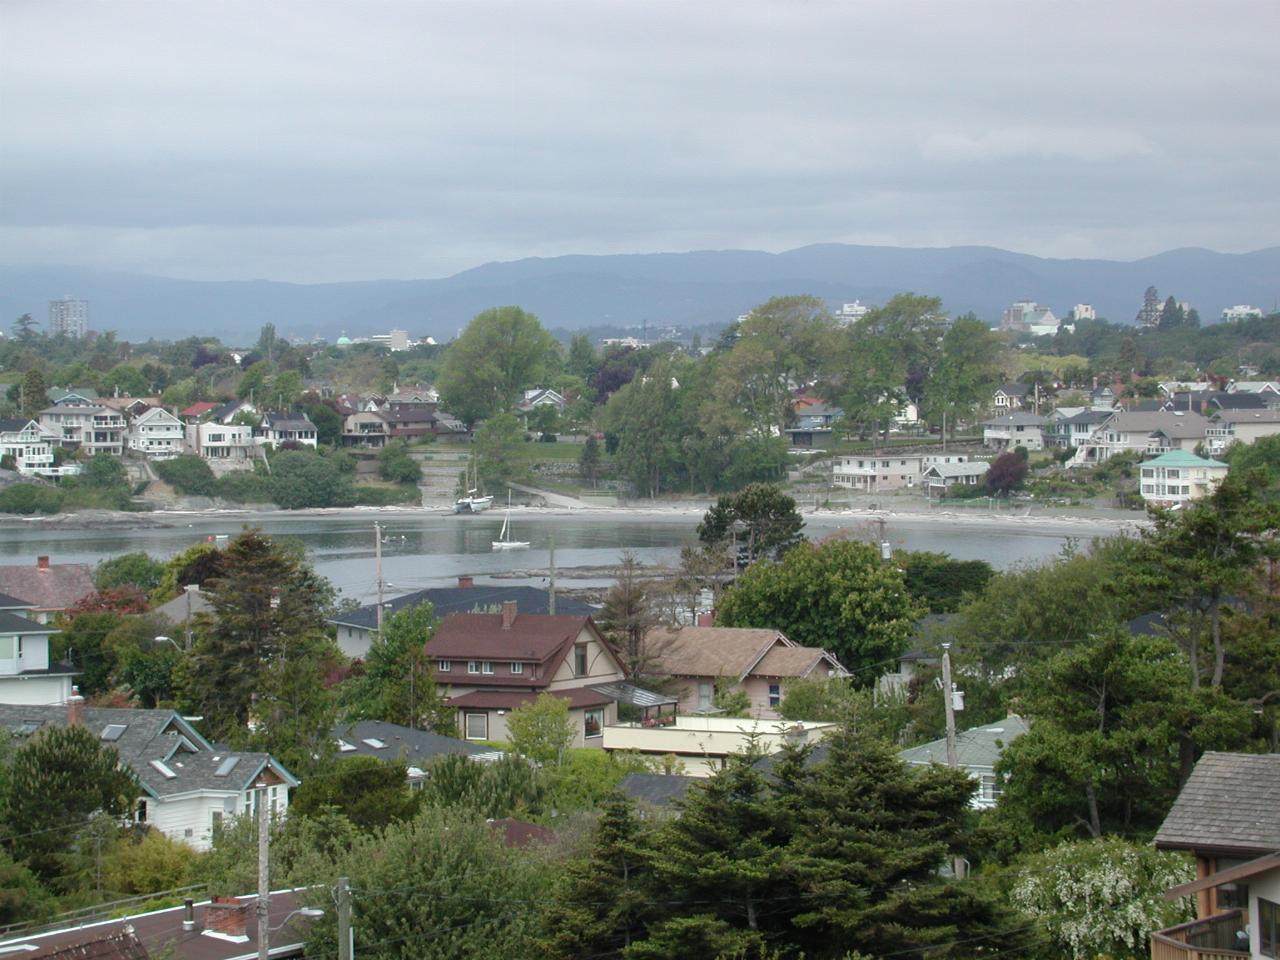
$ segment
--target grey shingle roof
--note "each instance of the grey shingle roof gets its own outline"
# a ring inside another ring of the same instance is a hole
[[[464,613],[498,607],[505,601],[516,601],[520,613],[545,614],[549,612],[547,591],[528,586],[476,585],[471,587],[457,587],[425,589],[389,600],[383,616],[388,616],[403,609],[415,607],[424,602],[431,602],[435,615],[442,617],[450,613]],[[328,622],[372,630],[376,628],[376,604],[370,604],[352,611],[337,614]],[[557,595],[557,614],[583,616],[595,614],[595,608],[579,600]]]
[[[332,731],[334,738],[341,741],[340,756],[371,756],[390,761],[402,760],[406,765],[421,768],[439,756],[458,755],[488,759],[495,751],[463,740],[382,721],[366,720],[335,725]],[[369,740],[384,744],[383,748],[375,746]]]
[[[0,608],[0,635],[21,634],[54,634],[60,632],[57,628],[39,624],[27,618]]]
[[[999,721],[963,731],[956,736],[957,766],[967,769],[992,769],[999,758],[1005,746],[1028,731],[1028,726],[1022,718],[1011,715]],[[936,763],[947,764],[946,739],[940,739],[901,751],[898,756],[905,762],[921,764]]]
[[[1154,839],[1158,848],[1199,849],[1259,854],[1280,850],[1280,754],[1250,754],[1207,752],[1199,760]]]
[[[618,788],[631,799],[661,806],[667,806],[684,797],[691,786],[700,779],[692,776],[637,773],[628,773],[620,783]]]
[[[290,785],[297,785],[297,780],[267,754],[232,751],[210,743],[176,712],[169,710],[83,707],[81,711],[82,725],[101,738],[109,725],[123,726],[114,740],[103,740],[118,751],[122,762],[133,770],[148,793],[157,799],[202,790],[241,792],[248,788],[265,765],[271,763]],[[0,704],[0,728],[25,734],[44,726],[65,726],[68,718],[68,707]],[[175,775],[170,778],[152,762],[157,761]],[[239,759],[231,768],[223,769],[231,756]]]

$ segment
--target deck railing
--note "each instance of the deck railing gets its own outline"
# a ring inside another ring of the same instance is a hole
[[[1242,910],[1236,909],[1207,918],[1186,923],[1151,934],[1151,960],[1237,960],[1251,956],[1248,950],[1234,949],[1238,941],[1235,934],[1243,928],[1245,921]]]

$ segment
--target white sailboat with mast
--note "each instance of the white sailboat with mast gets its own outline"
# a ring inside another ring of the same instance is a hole
[[[488,509],[492,506],[493,497],[479,495],[478,484],[478,463],[475,463],[474,486],[469,487],[465,496],[455,501],[455,513],[477,513]],[[471,464],[476,462],[472,456],[464,476],[464,483],[471,479]]]
[[[518,541],[511,539],[510,511],[511,495],[509,489],[508,494],[508,506],[499,539],[491,542],[493,551],[516,550],[528,549],[531,543],[527,541]]]

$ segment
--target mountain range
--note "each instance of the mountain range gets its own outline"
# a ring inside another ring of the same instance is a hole
[[[1042,258],[989,247],[913,248],[820,244],[779,253],[739,250],[594,256],[576,255],[489,263],[446,278],[302,284],[268,281],[201,281],[53,266],[0,266],[0,325],[27,313],[44,323],[50,299],[71,295],[89,300],[91,329],[110,330],[131,341],[213,335],[232,345],[254,340],[262,324],[272,321],[280,334],[307,337],[361,336],[401,327],[413,335],[450,339],[477,313],[491,306],[516,304],[538,315],[548,328],[610,327],[723,324],[774,295],[809,293],[826,299],[834,308],[856,299],[873,306],[904,290],[941,297],[951,315],[971,311],[992,324],[1014,300],[1031,299],[1050,307],[1062,318],[1077,303],[1092,304],[1100,317],[1131,323],[1149,285],[1197,308],[1206,323],[1216,320],[1225,306],[1248,303],[1270,312],[1280,296],[1280,246],[1238,255],[1187,247],[1135,261]]]

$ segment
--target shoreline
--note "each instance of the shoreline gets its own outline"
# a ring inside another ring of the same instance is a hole
[[[840,529],[844,524],[873,523],[901,524],[913,527],[937,525],[977,527],[1044,532],[1135,532],[1151,522],[1144,513],[1114,511],[1036,512],[1033,506],[1014,511],[981,511],[974,509],[925,508],[923,504],[889,504],[875,506],[801,509],[801,516],[816,527]],[[169,509],[143,512],[89,511],[33,517],[13,515],[0,518],[0,526],[41,527],[78,530],[167,528],[190,525],[193,520],[224,522],[240,520],[244,523],[303,521],[320,517],[356,519],[457,517],[459,523],[470,522],[468,515],[455,515],[449,507],[381,507],[310,508],[298,510],[238,508]],[[619,506],[588,505],[573,508],[552,506],[511,506],[511,514],[529,518],[607,517],[616,522],[655,520],[700,519],[713,501],[700,502],[671,501]],[[490,515],[499,516],[506,511],[490,510]]]

